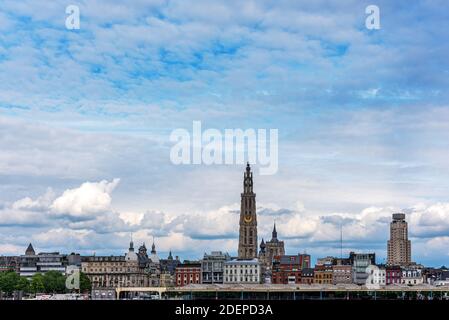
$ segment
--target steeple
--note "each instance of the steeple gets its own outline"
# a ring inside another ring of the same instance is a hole
[[[260,251],[261,253],[265,253],[265,249],[266,247],[263,237],[262,240],[260,244]]]
[[[134,246],[132,237],[132,233],[131,235],[131,239],[130,244],[129,251],[132,252],[134,251]]]
[[[169,252],[168,260],[173,260],[173,258],[171,250]]]
[[[156,249],[154,241],[154,237],[153,236],[153,240],[151,254],[154,254],[152,255],[156,254]]]
[[[272,241],[275,240],[277,240],[277,235],[276,226],[276,222],[274,222],[274,225],[272,233]]]

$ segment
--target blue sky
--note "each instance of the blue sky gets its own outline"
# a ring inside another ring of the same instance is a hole
[[[131,232],[136,242],[150,242],[154,234],[162,256],[171,250],[186,258],[199,257],[206,251],[220,249],[236,254],[238,214],[243,167],[235,166],[174,166],[169,160],[171,130],[181,128],[191,129],[193,120],[200,120],[205,128],[274,128],[279,130],[279,172],[272,176],[255,176],[260,236],[268,239],[275,218],[289,254],[306,251],[316,257],[339,253],[339,225],[344,224],[345,251],[376,251],[380,262],[384,259],[391,212],[406,211],[413,243],[414,260],[433,265],[449,264],[449,117],[448,98],[449,76],[448,12],[445,1],[278,1],[75,1],[3,1],[0,7],[0,254],[21,254],[31,240],[37,249],[111,254],[125,252]],[[65,7],[71,3],[80,6],[81,30],[65,29]],[[365,29],[365,8],[372,3],[380,7],[381,30]]]

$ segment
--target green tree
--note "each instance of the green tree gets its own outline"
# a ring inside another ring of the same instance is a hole
[[[2,272],[0,275],[0,291],[2,291],[9,295],[13,293],[20,279],[20,277],[16,272],[12,271],[7,271],[9,272]]]
[[[37,293],[43,293],[45,290],[43,278],[42,274],[38,273],[32,277],[30,285],[30,291],[36,294]]]
[[[90,292],[92,287],[91,281],[90,280],[87,276],[87,275],[82,272],[80,272],[80,292]]]
[[[43,276],[43,283],[45,290],[46,293],[61,293],[65,292],[66,288],[65,283],[66,279],[64,275],[61,273],[57,271],[47,271]]]
[[[29,293],[30,291],[30,281],[25,277],[20,277],[16,285],[16,290],[22,291],[25,293]]]

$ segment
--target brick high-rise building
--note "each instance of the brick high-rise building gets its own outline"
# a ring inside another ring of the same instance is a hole
[[[249,163],[248,162],[244,176],[244,184],[243,182],[244,189],[241,195],[241,205],[239,237],[238,254],[238,258],[241,259],[251,260],[257,257],[257,226],[256,203],[255,199],[256,195],[253,191],[253,177]]]
[[[388,256],[387,260],[387,264],[389,265],[408,266],[411,262],[411,243],[408,239],[408,228],[407,223],[405,220],[405,214],[401,213],[395,213],[392,217],[393,219],[390,225],[390,239],[388,242],[387,247]]]

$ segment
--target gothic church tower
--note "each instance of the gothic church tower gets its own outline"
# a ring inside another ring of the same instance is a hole
[[[239,237],[238,258],[241,259],[252,259],[257,257],[257,222],[255,194],[253,191],[253,177],[249,163],[248,162],[244,176],[243,191],[241,195],[241,205]]]

